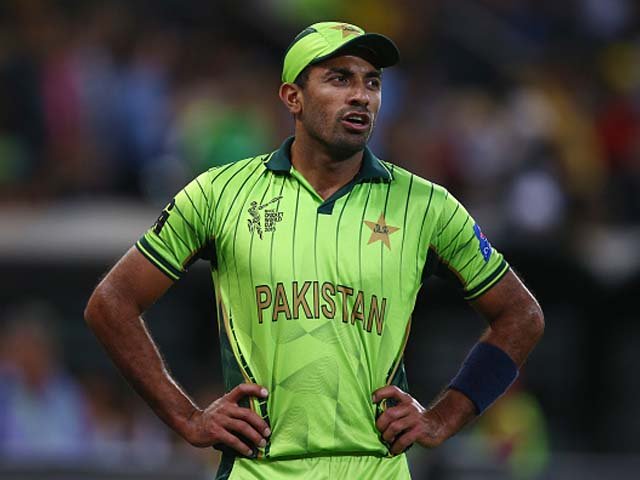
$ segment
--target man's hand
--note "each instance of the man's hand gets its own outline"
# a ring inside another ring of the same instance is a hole
[[[185,439],[195,446],[200,447],[206,447],[213,446],[217,448],[224,446],[230,447],[242,455],[253,456],[254,448],[266,446],[266,439],[271,433],[267,423],[259,416],[248,408],[241,407],[237,404],[243,397],[250,396],[262,398],[266,398],[268,394],[267,390],[259,385],[245,383],[237,386],[227,394],[212,403],[204,410],[196,410],[189,420],[186,428]]]
[[[373,395],[373,401],[377,403],[385,399],[394,401],[386,403],[394,405],[385,410],[376,421],[376,427],[381,433],[382,437],[390,446],[390,452],[394,455],[400,454],[416,442],[427,448],[433,448],[438,446],[448,437],[444,433],[446,429],[443,421],[435,410],[427,410],[416,400],[412,396],[395,386],[386,386],[375,391]]]

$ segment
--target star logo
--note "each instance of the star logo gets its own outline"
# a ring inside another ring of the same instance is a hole
[[[372,233],[368,243],[369,244],[380,241],[386,245],[389,250],[391,249],[390,243],[389,236],[399,230],[401,228],[387,225],[383,214],[381,214],[376,222],[368,221],[365,220],[364,222],[372,231]]]
[[[342,24],[331,27],[331,29],[340,30],[342,31],[342,38],[346,38],[350,35],[358,35],[362,32],[355,27],[351,25],[347,24]]]

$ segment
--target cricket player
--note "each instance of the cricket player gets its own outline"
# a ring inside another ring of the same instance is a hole
[[[399,53],[392,40],[347,23],[321,22],[304,29],[293,41],[284,58],[280,98],[295,120],[295,132],[277,150],[206,171],[193,180],[168,203],[155,223],[99,283],[86,308],[86,319],[120,370],[161,419],[194,446],[220,448],[224,452],[217,479],[410,479],[405,450],[416,443],[428,449],[438,446],[491,404],[507,389],[544,329],[541,308],[461,204],[442,187],[376,157],[367,147],[381,103],[383,69],[398,63]],[[226,394],[207,406],[196,405],[171,376],[140,315],[199,259],[208,260],[215,289]],[[427,408],[409,394],[403,360],[414,304],[424,279],[433,273],[452,280],[489,325],[445,390]]]

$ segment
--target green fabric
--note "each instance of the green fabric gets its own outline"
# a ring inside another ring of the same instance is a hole
[[[463,206],[447,192],[445,192],[441,211],[437,221],[438,233],[431,238],[430,251],[434,260],[439,263],[436,273],[440,276],[455,281],[462,290],[467,301],[478,297],[501,279],[508,269],[508,265],[501,254],[491,249],[489,259],[485,259],[479,249],[480,239],[474,229],[476,224]]]
[[[360,171],[353,181],[341,188],[328,198],[323,200],[313,189],[308,183],[304,177],[292,167],[289,157],[289,153],[294,137],[289,137],[275,153],[270,156],[268,160],[265,164],[268,169],[279,172],[292,173],[311,194],[315,194],[321,203],[317,212],[324,214],[331,214],[336,200],[341,197],[349,193],[355,184],[362,181],[376,179],[391,180],[392,176],[390,171],[366,146],[363,152],[363,161]]]
[[[298,34],[287,50],[283,63],[282,82],[293,82],[306,66],[326,59],[347,46],[356,44],[366,46],[368,50],[375,52],[380,63],[377,67],[386,67],[394,65],[399,59],[397,48],[393,42],[383,35],[372,33],[367,33],[361,28],[351,24],[340,22],[319,22],[308,27]]]
[[[228,480],[321,480],[354,479],[379,479],[410,480],[410,475],[406,455],[403,454],[392,458],[365,456],[338,456],[316,457],[288,460],[260,460],[236,459]]]
[[[506,263],[496,250],[484,259],[470,216],[445,189],[369,154],[357,179],[343,195],[336,199],[330,213],[323,210],[324,201],[289,163],[289,139],[277,152],[214,168],[202,174],[177,194],[137,245],[154,264],[172,279],[179,278],[198,255],[210,259],[218,306],[227,390],[242,380],[259,383],[271,391],[267,402],[252,401],[252,408],[269,421],[273,433],[269,444],[259,455],[271,458],[312,456],[333,453],[357,453],[381,456],[389,454],[374,425],[378,408],[370,401],[373,390],[392,383],[407,386],[401,358],[409,331],[410,319],[428,257],[437,256],[457,277],[465,293],[488,288],[506,271]]]

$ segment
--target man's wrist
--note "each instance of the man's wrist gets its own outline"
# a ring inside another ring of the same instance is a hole
[[[430,448],[437,447],[449,437],[448,433],[449,427],[444,416],[435,407],[425,411],[423,415],[425,420],[425,431],[428,438],[428,444],[422,446],[426,446]]]
[[[182,412],[173,416],[171,423],[171,427],[185,440],[190,443],[192,443],[196,440],[198,428],[197,423],[198,417],[204,412],[199,408],[194,406],[186,412]]]
[[[459,391],[448,389],[444,393],[438,400],[425,414],[431,417],[435,421],[440,422],[440,428],[436,431],[441,442],[454,435],[472,419],[475,417],[475,407],[472,401]]]

